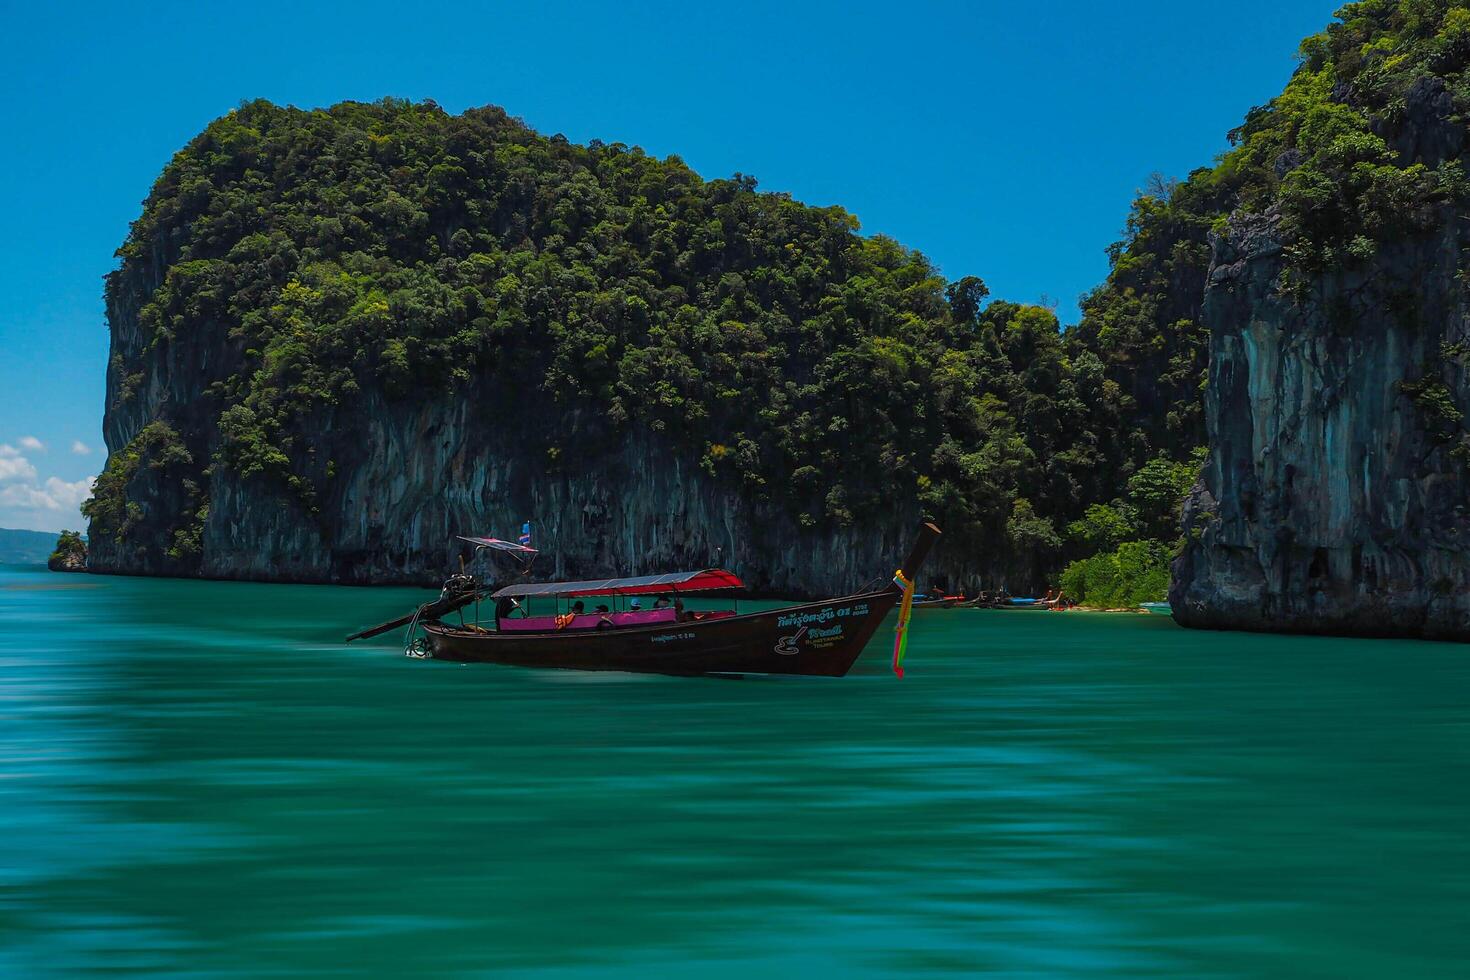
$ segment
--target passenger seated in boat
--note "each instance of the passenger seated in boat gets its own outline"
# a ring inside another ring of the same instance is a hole
[[[520,609],[524,617],[524,612],[515,598],[507,596],[499,600],[496,605],[495,612],[496,620],[510,618],[514,612]]]
[[[677,596],[673,601],[676,617],[676,621],[683,622],[687,619],[682,600]]]
[[[657,610],[667,608],[670,606],[670,599],[665,595],[659,595],[655,600],[653,604],[653,609]]]
[[[581,615],[585,612],[585,606],[582,600],[576,600],[570,607],[568,612],[564,614],[560,614],[555,617],[555,625],[558,630],[564,629],[572,623],[576,616]]]

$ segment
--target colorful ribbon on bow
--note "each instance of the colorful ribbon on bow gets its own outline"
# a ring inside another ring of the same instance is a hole
[[[893,671],[901,679],[904,675],[902,665],[907,643],[907,629],[911,613],[916,581],[905,578],[902,569],[895,571],[894,582],[903,592],[896,631],[896,635],[893,659]]]

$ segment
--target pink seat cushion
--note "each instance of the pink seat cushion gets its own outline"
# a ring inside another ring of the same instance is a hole
[[[617,627],[640,626],[678,621],[676,611],[671,607],[662,609],[605,614],[587,613],[574,617],[571,623],[564,627],[562,631],[595,630],[602,618],[607,618]],[[500,630],[536,632],[557,631],[555,616],[534,616],[532,617],[502,619],[499,624]]]

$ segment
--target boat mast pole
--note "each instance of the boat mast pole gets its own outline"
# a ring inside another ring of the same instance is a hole
[[[895,633],[895,643],[892,664],[893,671],[900,679],[905,675],[902,664],[907,645],[908,635],[907,631],[916,589],[917,575],[940,532],[933,524],[927,522],[921,525],[918,536],[908,557],[895,576],[894,585],[901,588],[902,596]]]
[[[904,578],[912,581],[924,563],[931,549],[941,534],[940,530],[933,524],[927,522],[921,525],[918,536],[908,556],[901,567]]]
[[[476,593],[474,619],[474,623],[477,628],[481,627],[480,610],[480,594],[477,582]],[[475,547],[471,561],[472,567],[479,562],[484,547]]]

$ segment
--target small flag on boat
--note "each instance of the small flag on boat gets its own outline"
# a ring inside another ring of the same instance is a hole
[[[531,543],[531,523],[528,521],[523,524],[520,535],[517,542],[524,547],[530,547]]]
[[[900,679],[904,676],[902,661],[906,650],[907,640],[907,629],[911,613],[915,589],[915,580],[905,578],[902,569],[895,572],[894,583],[903,593],[896,630],[896,635],[893,659],[893,671]]]

